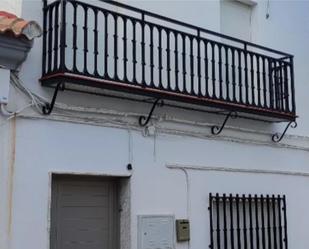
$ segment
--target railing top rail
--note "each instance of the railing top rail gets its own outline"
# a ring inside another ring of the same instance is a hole
[[[172,23],[186,27],[197,31],[206,33],[217,36],[221,38],[227,39],[231,41],[241,43],[246,46],[250,46],[255,48],[264,50],[269,52],[274,53],[288,57],[293,57],[293,55],[288,53],[273,49],[260,45],[253,43],[240,39],[223,34],[200,27],[184,22],[174,19],[148,11],[119,2],[108,0],[99,0],[99,1],[112,5],[126,9],[148,16],[163,20]],[[69,1],[73,1],[75,0],[71,0]]]

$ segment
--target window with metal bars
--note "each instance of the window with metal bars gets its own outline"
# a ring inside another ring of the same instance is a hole
[[[210,234],[210,249],[288,249],[287,227],[286,206],[286,199],[285,195],[281,196],[269,195],[234,195],[218,194],[214,195],[210,193],[209,196]]]

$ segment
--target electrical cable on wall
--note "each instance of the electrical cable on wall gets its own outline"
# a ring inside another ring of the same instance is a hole
[[[22,84],[19,78],[16,74],[17,73],[11,73],[11,81],[12,85],[23,93],[30,98],[32,102],[32,106],[34,106],[37,110],[40,114],[41,112],[41,107],[44,106],[47,100],[47,99],[34,93],[29,89]]]
[[[43,102],[43,98],[41,97],[35,96],[30,90],[23,86],[24,85],[20,83],[17,74],[14,72],[13,71],[10,75],[10,81],[13,86],[21,91],[30,97],[31,101],[31,103],[26,105],[15,111],[11,111],[7,110],[7,104],[0,103],[0,113],[3,117],[4,116],[8,118],[0,125],[1,126],[14,117],[18,116],[21,113],[26,109],[34,106],[38,109],[41,107],[39,107]]]
[[[31,103],[15,111],[9,111],[7,108],[7,103],[0,103],[0,114],[5,117],[7,117],[1,124],[0,122],[0,126],[4,125],[6,122],[15,117],[26,109],[34,105],[34,103],[32,100]],[[11,78],[11,83],[13,80],[11,76]]]
[[[14,112],[9,111],[6,109],[6,105],[4,104],[0,104],[0,114],[3,116],[7,117],[4,121],[0,123],[0,127],[6,124],[6,122],[7,122],[13,118],[16,117],[26,109],[32,106],[34,104],[30,104],[25,106],[18,110]]]
[[[124,113],[116,112],[109,110],[105,110],[94,108],[88,108],[72,106],[69,106],[65,104],[61,103],[56,103],[55,106],[58,110],[58,115],[63,115],[70,117],[75,117],[75,114],[71,112],[76,112],[102,114],[110,114],[129,116],[139,117],[141,113]],[[42,114],[42,108],[48,100],[44,97],[31,91],[31,90],[24,85],[15,73],[11,73],[11,84],[17,89],[31,99],[31,107],[35,107],[38,113]],[[109,118],[103,119],[105,118],[100,118],[100,122],[113,123],[111,124],[118,125],[123,125],[124,123],[118,120],[112,120]]]

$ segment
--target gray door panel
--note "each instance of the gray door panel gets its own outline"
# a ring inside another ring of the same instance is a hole
[[[119,248],[118,233],[119,229],[118,205],[118,188],[117,181],[109,178],[87,177],[57,176],[53,177],[52,194],[51,229],[51,249],[115,249]]]

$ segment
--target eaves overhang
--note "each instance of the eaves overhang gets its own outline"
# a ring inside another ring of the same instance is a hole
[[[34,21],[27,21],[12,14],[4,11],[0,11],[0,66],[7,69],[12,70],[17,70],[24,61],[33,44],[33,39],[42,35],[42,30],[40,26]]]

